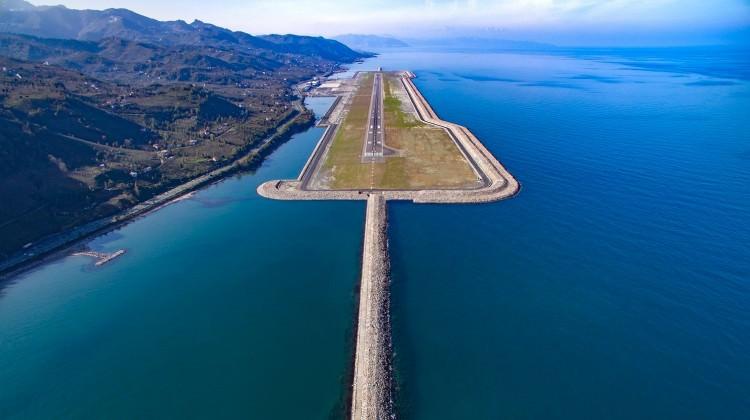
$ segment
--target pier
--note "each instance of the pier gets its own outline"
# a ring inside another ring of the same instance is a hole
[[[389,266],[387,236],[386,199],[380,194],[370,194],[368,198],[364,234],[364,242],[355,351],[351,409],[351,418],[355,420],[376,419],[390,419],[394,414],[393,404],[391,351]]]
[[[73,253],[72,255],[77,256],[85,256],[94,258],[96,261],[94,265],[98,267],[107,263],[122,255],[126,252],[124,249],[121,249],[111,253],[100,252],[94,251],[82,251]]]

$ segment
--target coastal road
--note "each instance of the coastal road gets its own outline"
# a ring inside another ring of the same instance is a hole
[[[365,137],[362,162],[378,161],[383,159],[384,153],[384,129],[383,106],[383,88],[382,73],[378,72],[374,75],[373,89],[371,99],[370,109]]]

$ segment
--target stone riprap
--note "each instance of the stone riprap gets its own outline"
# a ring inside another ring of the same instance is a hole
[[[395,415],[393,411],[390,315],[389,305],[390,299],[388,246],[387,242],[386,201],[381,194],[369,194],[367,204],[362,269],[356,339],[354,371],[352,389],[351,418],[358,420],[381,419],[390,419]]]

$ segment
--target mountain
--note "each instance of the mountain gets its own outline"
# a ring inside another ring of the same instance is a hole
[[[126,38],[153,37],[158,37],[161,29],[166,26],[179,26],[174,22],[167,22],[163,23],[137,14],[125,9],[110,9],[102,11],[94,10],[79,10],[69,9],[63,6],[34,6],[27,2],[20,0],[15,0],[11,3],[2,4],[5,9],[0,16],[0,31],[33,35],[42,37],[87,40],[94,40],[109,36],[115,36],[119,35]]]
[[[5,0],[0,6],[0,32],[30,35],[45,38],[71,39],[83,41],[99,41],[106,38],[115,38],[166,45],[210,45],[313,56],[336,61],[353,61],[364,56],[335,41],[323,38],[292,35],[270,35],[262,37],[253,36],[243,32],[233,31],[197,20],[189,24],[183,21],[160,21],[143,16],[126,9],[86,10],[69,9],[63,6],[35,6],[22,0]]]
[[[384,49],[408,47],[410,45],[398,39],[385,36],[353,34],[346,34],[333,37],[333,39],[342,43],[352,49],[360,51],[376,51]]]
[[[474,49],[486,51],[520,50],[537,51],[542,51],[556,49],[554,45],[528,41],[521,41],[509,40],[491,36],[457,36],[455,37],[445,37],[421,39],[409,39],[408,42],[413,46],[423,48],[431,48],[438,47],[443,49],[447,48],[464,49]]]
[[[157,194],[231,162],[255,148],[274,131],[309,123],[313,117],[300,109],[294,88],[295,83],[332,72],[341,64],[367,57],[336,41],[315,37],[288,35],[254,36],[198,21],[189,24],[181,21],[161,22],[124,9],[74,10],[59,6],[34,6],[21,0],[0,0],[0,50],[0,198],[0,261],[21,250],[24,245],[133,206]]]
[[[105,38],[97,42],[40,38],[32,36],[0,33],[0,55],[20,60],[46,63],[76,70],[100,79],[135,84],[178,82],[196,82],[214,84],[241,83],[251,79],[266,78],[265,73],[272,72],[293,82],[312,75],[316,71],[325,71],[330,69],[334,62],[321,58],[319,54],[304,55],[272,52],[261,49],[235,48],[221,44],[201,43],[186,45],[159,44],[115,38]],[[289,63],[294,70],[289,72]]]
[[[274,45],[274,50],[279,51],[316,56],[327,59],[335,60],[352,61],[366,57],[371,55],[367,53],[355,52],[349,47],[335,40],[327,39],[320,37],[315,37],[292,35],[289,34],[285,35],[266,35],[260,37]]]
[[[2,0],[0,3],[0,11],[13,11],[30,10],[34,8],[35,6],[23,0]]]

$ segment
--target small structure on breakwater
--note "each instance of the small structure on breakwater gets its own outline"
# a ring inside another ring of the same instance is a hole
[[[89,251],[81,251],[73,253],[72,255],[77,256],[85,256],[95,258],[96,260],[94,264],[97,267],[105,264],[126,253],[126,250],[121,249],[111,253],[107,253],[88,250]]]

